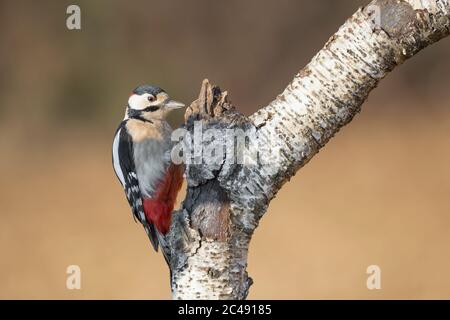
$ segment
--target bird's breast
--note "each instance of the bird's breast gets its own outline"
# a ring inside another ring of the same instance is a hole
[[[170,126],[166,123],[161,121],[155,122],[146,122],[139,120],[133,119],[129,119],[126,124],[127,130],[131,137],[134,143],[141,142],[150,139],[163,141],[171,134],[171,130]]]
[[[170,163],[170,153],[172,146],[170,134],[172,129],[166,127],[164,128],[156,129],[150,125],[146,126],[139,125],[140,129],[140,132],[135,132],[129,131],[133,139],[133,153],[135,166],[141,192],[144,197],[151,197],[157,188],[159,183],[164,179],[167,169]]]

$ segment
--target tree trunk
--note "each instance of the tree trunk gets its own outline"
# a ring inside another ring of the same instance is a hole
[[[389,72],[422,49],[450,34],[450,0],[375,0],[355,13],[326,44],[305,68],[298,73],[282,94],[268,105],[249,117],[242,116],[228,101],[226,93],[204,81],[198,99],[191,104],[186,113],[185,133],[178,131],[183,138],[180,149],[186,162],[187,194],[181,209],[174,213],[172,226],[162,245],[171,269],[173,299],[245,299],[252,281],[246,272],[248,249],[251,237],[269,204],[283,184],[313,157],[340,128],[352,120],[371,91]]]

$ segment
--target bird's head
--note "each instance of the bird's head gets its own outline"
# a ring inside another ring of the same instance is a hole
[[[163,119],[169,111],[186,106],[183,103],[173,100],[169,96],[164,90],[158,87],[149,85],[141,85],[133,90],[128,100],[128,104],[126,112],[126,118],[135,118],[147,120],[156,120]]]

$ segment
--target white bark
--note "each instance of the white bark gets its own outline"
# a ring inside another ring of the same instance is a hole
[[[186,129],[193,131],[193,120],[199,119],[203,121],[203,128],[240,128],[257,132],[259,157],[265,161],[255,166],[245,166],[230,164],[227,160],[232,156],[227,152],[220,166],[207,164],[187,166],[188,192],[181,211],[174,213],[174,221],[164,247],[172,272],[172,290],[174,299],[243,299],[247,296],[251,281],[246,272],[248,247],[252,234],[270,202],[283,184],[314,156],[340,128],[352,120],[371,91],[389,72],[422,49],[450,34],[450,0],[375,0],[366,7],[359,9],[339,30],[305,68],[298,73],[282,94],[266,107],[247,118],[237,113],[227,101],[226,94],[204,81],[199,99],[193,102],[186,115]]]

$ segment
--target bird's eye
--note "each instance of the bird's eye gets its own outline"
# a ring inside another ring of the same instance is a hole
[[[151,94],[148,98],[149,101],[152,102],[156,100],[157,99],[153,96]]]

